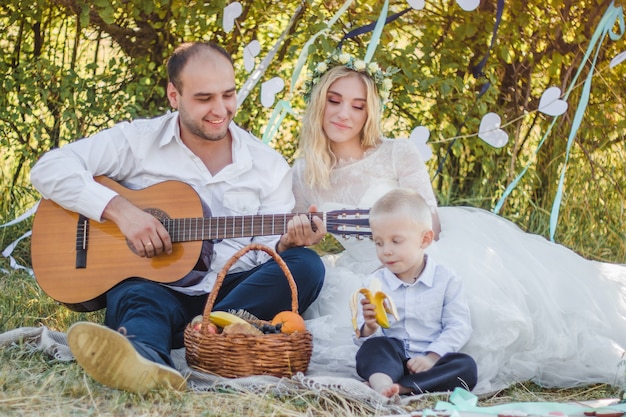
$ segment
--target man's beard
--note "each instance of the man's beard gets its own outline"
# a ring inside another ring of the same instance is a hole
[[[202,124],[195,123],[194,121],[189,118],[187,113],[183,110],[179,109],[180,122],[189,132],[198,137],[210,141],[219,141],[225,138],[228,133],[228,125],[225,126],[223,132],[219,132],[209,133],[202,129]]]

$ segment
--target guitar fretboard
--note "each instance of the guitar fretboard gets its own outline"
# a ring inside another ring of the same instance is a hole
[[[235,216],[189,218],[163,219],[162,222],[169,234],[173,242],[182,242],[202,240],[215,240],[242,237],[276,235],[284,234],[287,230],[287,223],[296,214],[269,214],[263,215]],[[308,213],[309,218],[316,213]]]

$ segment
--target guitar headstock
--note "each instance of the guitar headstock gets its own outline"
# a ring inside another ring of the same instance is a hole
[[[328,233],[341,236],[345,238],[350,237],[356,237],[357,239],[366,238],[371,238],[371,231],[369,227],[369,210],[362,210],[356,209],[352,210],[339,210],[328,212],[324,215]]]

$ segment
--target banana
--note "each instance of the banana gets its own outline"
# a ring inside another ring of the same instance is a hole
[[[375,305],[376,320],[379,325],[384,328],[390,328],[390,323],[387,313],[391,314],[396,321],[399,320],[397,309],[393,300],[393,299],[382,291],[382,286],[379,280],[375,277],[371,280],[369,288],[361,288],[352,295],[350,305],[352,313],[352,322],[354,330],[358,337],[360,333],[357,327],[357,318],[359,298],[359,294],[363,294],[368,300],[371,303]]]
[[[230,324],[237,323],[248,323],[242,318],[234,314],[223,311],[212,311],[209,317],[210,321],[220,327],[224,328]]]

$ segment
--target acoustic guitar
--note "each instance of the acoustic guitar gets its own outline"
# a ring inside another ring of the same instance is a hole
[[[32,264],[36,280],[44,292],[72,310],[81,312],[94,311],[105,307],[105,296],[107,291],[128,278],[137,277],[161,283],[174,283],[186,275],[197,265],[204,241],[215,241],[232,238],[275,235],[286,233],[288,221],[296,214],[275,214],[211,217],[206,217],[208,210],[192,187],[180,181],[167,181],[139,190],[131,190],[106,177],[95,177],[98,182],[112,189],[139,207],[157,217],[168,231],[173,243],[173,254],[147,258],[139,257],[115,223],[109,221],[97,222],[62,207],[50,200],[43,199],[40,203],[33,222],[31,244]],[[367,237],[371,235],[369,228],[368,211],[352,210],[343,210],[324,213],[308,213],[308,217],[318,216],[323,219],[329,233],[346,236]]]

